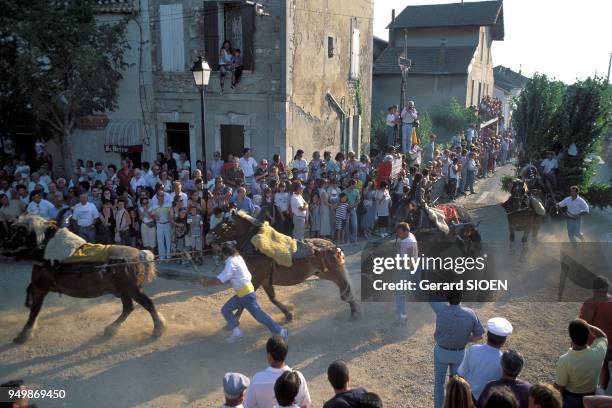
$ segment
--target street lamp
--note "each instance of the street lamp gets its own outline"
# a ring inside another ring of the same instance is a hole
[[[201,55],[191,69],[196,87],[200,90],[201,102],[201,119],[202,153],[203,168],[206,173],[206,141],[204,115],[205,110],[204,105],[204,96],[205,88],[208,84],[210,79],[211,69],[206,60]]]

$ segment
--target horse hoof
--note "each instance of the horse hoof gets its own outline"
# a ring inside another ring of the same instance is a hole
[[[285,319],[285,323],[290,323],[294,321],[294,316],[293,314],[290,314],[286,315]]]
[[[15,338],[14,337],[13,343],[19,345],[24,344],[29,341],[32,337],[32,335],[31,331],[25,331],[20,334],[20,335]]]
[[[159,317],[159,321],[156,323],[152,334],[152,338],[156,339],[162,337],[166,330],[166,323],[164,318],[160,315]]]
[[[110,325],[106,327],[104,331],[104,336],[107,337],[113,337],[117,334],[119,327],[114,325]]]

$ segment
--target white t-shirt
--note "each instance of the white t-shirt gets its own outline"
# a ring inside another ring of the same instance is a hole
[[[74,206],[72,212],[72,217],[76,220],[78,225],[82,227],[89,227],[93,225],[98,217],[99,217],[99,213],[95,205],[91,202],[87,202],[86,204],[79,203]]]
[[[303,181],[306,181],[308,172],[308,164],[306,160],[302,158],[303,159],[294,160],[292,163],[292,168],[294,168],[298,170],[298,178]]]
[[[308,213],[307,209],[302,210],[300,207],[304,206],[305,202],[304,198],[300,195],[294,194],[292,194],[291,199],[291,210],[293,215],[296,216],[306,217]]]
[[[457,373],[468,381],[474,397],[478,399],[484,387],[488,382],[499,379],[503,374],[500,361],[502,354],[501,350],[490,346],[486,344],[477,344],[469,347],[466,351],[463,360],[458,369]]]
[[[239,255],[238,255],[228,257],[225,261],[225,265],[223,270],[217,277],[218,280],[224,283],[229,281],[233,289],[237,291],[243,287],[248,283],[251,282],[252,276],[245,263],[243,258]]]
[[[541,165],[543,169],[543,174],[548,174],[552,173],[553,169],[557,168],[558,166],[557,160],[555,158],[551,159],[545,158],[547,159],[542,160]]]
[[[393,113],[389,113],[386,117],[386,122],[387,126],[394,127],[395,125],[396,117]]]
[[[389,208],[391,200],[390,196],[387,190],[376,190],[375,196],[376,204],[376,212],[377,216],[389,216]],[[378,201],[381,200],[383,201]]]
[[[171,201],[167,195],[164,195],[164,202],[160,203],[157,195],[155,195],[151,201],[151,212],[158,217],[157,222],[162,224],[169,223],[169,214],[171,206],[172,206]]]
[[[39,203],[36,203],[34,200],[27,205],[26,210],[27,214],[34,215],[39,215],[44,218],[52,218],[51,215],[55,208],[53,204],[45,199],[41,199]]]
[[[559,207],[567,207],[567,212],[571,215],[575,216],[579,215],[583,211],[587,213],[589,212],[589,208],[587,203],[582,197],[578,196],[574,199],[570,196],[568,196],[559,203]]]
[[[242,157],[239,161],[240,168],[242,169],[245,177],[253,177],[254,175],[255,169],[257,166],[257,161],[252,157],[247,157],[249,158]]]
[[[288,212],[289,198],[289,193],[285,192],[277,192],[274,197],[274,203],[275,205],[280,211],[285,213]]]
[[[130,180],[130,186],[132,191],[135,192],[136,192],[138,186],[146,187],[147,185],[146,178],[142,176],[138,178],[134,177]]]
[[[401,254],[405,254],[412,258],[418,258],[418,245],[417,241],[415,237],[412,233],[409,233],[408,237],[400,241],[400,250]]]
[[[250,386],[248,387],[244,403],[246,408],[269,408],[278,405],[274,393],[274,384],[283,372],[292,370],[289,366],[285,365],[284,367],[280,368],[269,367],[264,370],[257,373],[252,378]],[[301,372],[297,371],[300,381],[300,387],[294,403],[299,406],[311,406],[312,403],[306,380]]]

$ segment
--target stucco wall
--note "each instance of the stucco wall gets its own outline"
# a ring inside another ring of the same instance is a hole
[[[308,156],[314,150],[330,150],[334,152],[341,149],[340,123],[341,117],[326,95],[328,90],[341,105],[349,117],[357,114],[356,83],[349,80],[350,68],[352,26],[360,30],[360,76],[361,92],[363,100],[361,145],[367,145],[369,140],[371,87],[372,57],[372,4],[370,0],[358,0],[349,2],[338,0],[288,0],[287,27],[288,36],[287,53],[287,80],[286,99],[287,147],[302,148]],[[328,58],[328,37],[334,37],[334,57]],[[350,147],[351,151],[359,143],[355,143]]]
[[[491,96],[493,93],[493,63],[491,53],[491,40],[489,27],[481,27],[479,35],[481,39],[478,46],[472,62],[469,67],[469,71],[466,96],[465,100],[467,106],[472,105],[472,100],[474,105],[478,105],[478,84],[482,83],[481,98],[487,95]],[[474,95],[472,99],[471,81],[474,80],[475,85],[473,90]]]

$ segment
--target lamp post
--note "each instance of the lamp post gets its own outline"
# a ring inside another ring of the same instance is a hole
[[[210,79],[211,69],[206,60],[201,55],[191,69],[196,87],[200,90],[201,102],[201,125],[202,147],[202,159],[204,172],[206,172],[206,138],[204,116],[205,116],[204,99],[205,88],[208,84]]]

